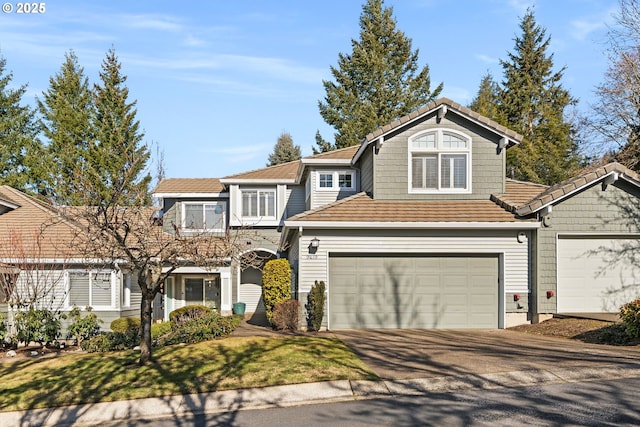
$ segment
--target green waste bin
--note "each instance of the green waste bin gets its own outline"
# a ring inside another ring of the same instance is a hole
[[[242,302],[238,302],[233,304],[233,310],[234,314],[239,315],[243,315],[245,314],[246,304]]]

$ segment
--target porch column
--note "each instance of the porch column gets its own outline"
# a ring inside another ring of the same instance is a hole
[[[221,314],[230,313],[232,310],[232,288],[231,273],[229,268],[226,268],[220,272],[221,286],[221,306],[220,308]]]

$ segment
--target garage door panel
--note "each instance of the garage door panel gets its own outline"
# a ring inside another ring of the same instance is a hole
[[[624,250],[630,248],[640,248],[640,240],[604,236],[597,238],[590,236],[562,236],[558,239],[557,268],[557,310],[562,313],[583,312],[618,312],[621,305],[637,297],[640,293],[640,270],[622,255]]]
[[[457,256],[453,255],[435,256],[368,256],[354,255],[330,257],[329,300],[329,326],[333,329],[364,328],[494,328],[498,326],[498,257]],[[353,296],[354,290],[359,297],[346,299]],[[477,309],[477,305],[488,306]]]

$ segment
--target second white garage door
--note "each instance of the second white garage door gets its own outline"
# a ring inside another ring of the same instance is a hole
[[[557,247],[557,312],[562,313],[579,313],[618,312],[621,305],[640,296],[640,269],[631,262],[627,255],[640,250],[640,240],[606,236],[597,237],[591,236],[572,236],[559,236]]]
[[[367,256],[349,254],[329,257],[329,329],[385,328],[498,328],[499,308],[498,256],[443,255],[431,256],[413,255],[383,256],[375,255]]]

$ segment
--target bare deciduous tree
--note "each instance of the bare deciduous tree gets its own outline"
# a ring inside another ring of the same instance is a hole
[[[640,170],[640,4],[638,0],[620,0],[620,9],[614,17],[616,25],[608,33],[608,56],[610,65],[604,76],[604,82],[597,87],[596,92],[598,100],[593,106],[593,114],[590,121],[592,132],[592,150],[604,155],[607,161],[615,160],[636,171]]]
[[[13,228],[0,236],[0,299],[14,309],[40,309],[57,310],[61,308],[64,302],[65,295],[64,286],[60,286],[64,281],[64,271],[66,267],[67,261],[62,251],[56,251],[56,255],[52,256],[51,251],[52,242],[48,240],[43,231],[39,229],[22,232]],[[50,248],[45,248],[46,244]]]

